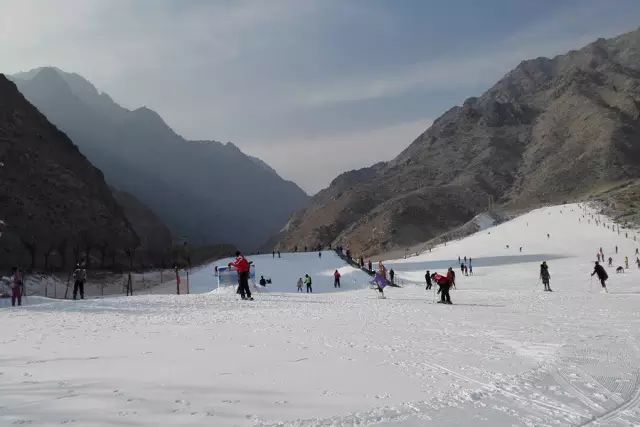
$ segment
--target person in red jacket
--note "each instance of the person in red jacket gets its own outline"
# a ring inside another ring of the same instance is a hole
[[[253,300],[249,286],[248,282],[250,273],[251,263],[244,257],[240,251],[236,251],[236,257],[235,261],[231,262],[228,266],[236,269],[238,273],[238,279],[239,283],[238,292],[243,300],[247,299],[249,300]]]
[[[452,304],[450,299],[449,290],[453,283],[449,273],[446,277],[437,273],[433,273],[431,277],[439,286],[438,292],[441,296],[439,303],[448,304]]]
[[[336,269],[334,273],[334,288],[340,288],[340,281],[341,275],[337,269]]]
[[[451,286],[454,288],[456,287],[455,278],[455,273],[451,267],[449,267],[447,274],[447,278],[449,279],[450,285]]]

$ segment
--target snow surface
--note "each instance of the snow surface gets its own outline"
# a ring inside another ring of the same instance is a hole
[[[341,287],[339,291],[367,288],[370,277],[362,271],[346,264],[334,251],[323,251],[320,258],[318,252],[306,253],[282,253],[280,258],[271,254],[259,255],[248,257],[256,267],[256,282],[263,276],[272,279],[272,283],[265,288],[259,287],[259,292],[296,292],[296,285],[298,278],[303,278],[305,274],[311,275],[313,292],[318,293],[335,292],[334,285],[334,273],[337,268],[341,275]],[[227,266],[234,258],[226,258],[197,270],[190,277],[190,292],[195,293],[217,291],[217,278],[215,277],[214,266]]]
[[[400,289],[387,288],[385,300],[366,287],[367,277],[329,253],[285,254],[280,260],[265,256],[252,257],[260,273],[271,277],[275,283],[252,302],[240,301],[230,288],[192,295],[150,295],[73,301],[38,300],[39,304],[0,311],[0,425],[26,424],[38,426],[68,424],[86,426],[124,425],[311,426],[386,425],[390,426],[635,425],[640,424],[640,290],[640,271],[635,266],[635,233],[594,224],[594,212],[579,204],[544,208],[421,255],[388,263],[403,279],[417,281]],[[433,304],[435,293],[424,291],[424,269],[443,271],[464,255],[473,257],[474,277],[458,277],[458,289],[452,291],[453,306]],[[600,293],[599,284],[590,278],[596,251],[600,247],[622,265],[625,254],[633,265],[622,275],[609,269],[609,294]],[[216,288],[211,265],[192,275],[192,290],[202,292]],[[295,280],[306,271],[313,275],[315,295],[295,294]],[[537,269],[543,259],[549,262],[553,292],[542,292]],[[334,268],[341,267],[350,291],[333,292],[331,274]]]

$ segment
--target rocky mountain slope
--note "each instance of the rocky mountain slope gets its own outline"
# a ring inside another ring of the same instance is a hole
[[[488,209],[490,201],[507,209],[533,207],[545,203],[585,197],[601,186],[640,177],[640,30],[608,40],[601,39],[583,48],[552,59],[540,58],[523,62],[479,98],[472,98],[446,112],[396,158],[389,162],[343,174],[312,199],[311,205],[294,216],[279,239],[281,246],[328,244],[349,245],[354,253],[372,254],[425,241],[470,219],[477,214]]]
[[[137,262],[144,266],[169,266],[173,259],[171,253],[173,242],[173,238],[171,233],[167,226],[147,207],[141,203],[133,196],[127,192],[111,189],[116,201],[122,209],[127,219],[138,236],[140,241],[139,249],[136,254]]]
[[[43,68],[12,76],[21,92],[53,122],[68,134],[88,158],[103,171],[109,184],[133,195],[153,211],[180,237],[186,237],[193,245],[226,242],[248,249],[255,248],[282,228],[292,213],[308,204],[308,197],[296,184],[284,180],[264,163],[246,155],[231,143],[224,144],[214,141],[187,141],[171,129],[156,112],[144,107],[131,111],[116,104],[108,95],[98,92],[93,85],[78,75],[66,73],[54,68]]]
[[[87,257],[93,262],[122,260],[126,250],[138,246],[139,240],[104,180],[102,173],[87,160],[65,134],[47,121],[46,117],[27,101],[12,82],[0,73],[0,217],[5,223],[0,240],[0,268],[6,269],[14,265],[53,268],[69,267],[76,259]]]

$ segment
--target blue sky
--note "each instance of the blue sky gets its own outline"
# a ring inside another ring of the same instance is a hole
[[[145,105],[159,112],[176,131],[188,138],[232,141],[249,153],[260,157],[311,193],[327,185],[340,172],[393,158],[443,112],[468,97],[479,95],[518,63],[526,58],[557,55],[602,37],[608,37],[635,29],[640,25],[640,2],[636,0],[367,0],[267,0],[263,1],[145,0],[67,0],[63,2],[28,0],[0,0],[0,72],[11,73],[49,64],[83,75],[127,108]]]

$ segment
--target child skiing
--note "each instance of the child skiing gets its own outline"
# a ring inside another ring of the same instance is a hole
[[[301,278],[299,278],[297,282],[297,292],[302,293],[303,291],[303,279]]]

